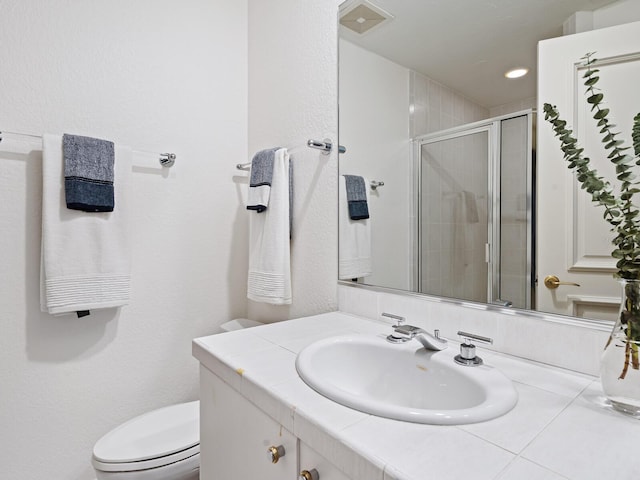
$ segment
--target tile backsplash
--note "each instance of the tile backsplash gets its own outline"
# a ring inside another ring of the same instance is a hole
[[[493,345],[477,344],[478,351],[492,350],[591,375],[598,375],[600,355],[608,337],[607,327],[589,326],[560,317],[536,313],[529,315],[525,312],[513,310],[501,310],[481,304],[458,304],[453,300],[443,300],[437,297],[398,294],[341,284],[338,287],[338,302],[340,311],[391,323],[380,314],[386,312],[404,316],[407,324],[415,325],[430,331],[438,328],[443,336],[452,340],[460,340],[457,332],[461,330],[493,338]]]

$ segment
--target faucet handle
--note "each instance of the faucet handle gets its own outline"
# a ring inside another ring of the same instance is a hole
[[[460,354],[454,357],[454,361],[460,365],[469,366],[475,366],[482,365],[483,361],[480,357],[476,356],[475,349],[477,348],[470,342],[473,340],[484,343],[493,344],[493,339],[486,337],[461,331],[456,332],[464,338],[464,342],[460,345]]]
[[[385,312],[381,314],[383,317],[387,317],[392,319],[396,321],[397,322],[396,327],[401,325],[405,320],[405,317]]]
[[[480,342],[489,344],[493,344],[493,339],[491,338],[478,335],[462,331],[458,331],[457,334],[460,336],[464,338],[464,343],[472,346],[471,341],[472,340],[478,341]]]

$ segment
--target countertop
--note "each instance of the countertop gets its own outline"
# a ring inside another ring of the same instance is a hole
[[[503,416],[483,423],[455,426],[422,425],[376,417],[340,405],[316,393],[299,378],[295,368],[296,355],[306,346],[323,338],[352,333],[385,334],[390,332],[390,324],[339,312],[334,312],[200,338],[193,340],[193,355],[206,367],[354,480],[421,480],[433,478],[438,480],[483,479],[518,480],[583,480],[636,479],[640,471],[640,455],[635,451],[636,441],[640,442],[640,422],[610,409],[597,378],[484,350],[479,345],[478,354],[486,363],[497,368],[513,381],[519,395],[517,407]]]

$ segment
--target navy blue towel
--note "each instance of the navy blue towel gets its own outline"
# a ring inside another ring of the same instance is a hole
[[[349,214],[351,220],[361,220],[369,218],[369,213],[366,192],[366,185],[363,177],[352,175],[344,175]]]
[[[275,154],[279,147],[259,151],[254,155],[251,164],[250,184],[247,209],[256,211],[259,213],[263,212],[267,209],[269,201],[274,166]]]
[[[64,172],[65,182],[65,196],[67,208],[89,212],[112,212],[115,206],[114,195],[114,146],[113,142],[94,138],[64,134],[63,139]]]

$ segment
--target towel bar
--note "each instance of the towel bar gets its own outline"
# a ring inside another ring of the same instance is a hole
[[[328,155],[331,151],[333,147],[332,141],[329,139],[324,139],[323,141],[319,141],[310,139],[307,143],[309,147],[322,150],[322,153]],[[338,145],[338,153],[343,154],[341,153],[346,153],[346,147],[342,146],[343,145]]]
[[[307,147],[313,148],[321,150],[323,154],[327,155],[331,152],[333,148],[333,142],[329,139],[325,139],[321,141],[310,139],[307,142]],[[245,171],[250,170],[251,162],[246,163],[240,163],[236,164],[236,169]],[[338,149],[338,153],[345,153],[347,148],[339,144]]]
[[[134,153],[155,154],[159,155],[159,162],[162,167],[168,168],[173,166],[177,157],[175,153],[164,153],[156,154],[158,153],[142,150],[133,150]],[[0,132],[0,144],[3,140],[3,134],[8,134],[13,135],[33,138],[38,139],[42,139],[41,135],[30,134],[18,132],[12,132],[4,130]]]

